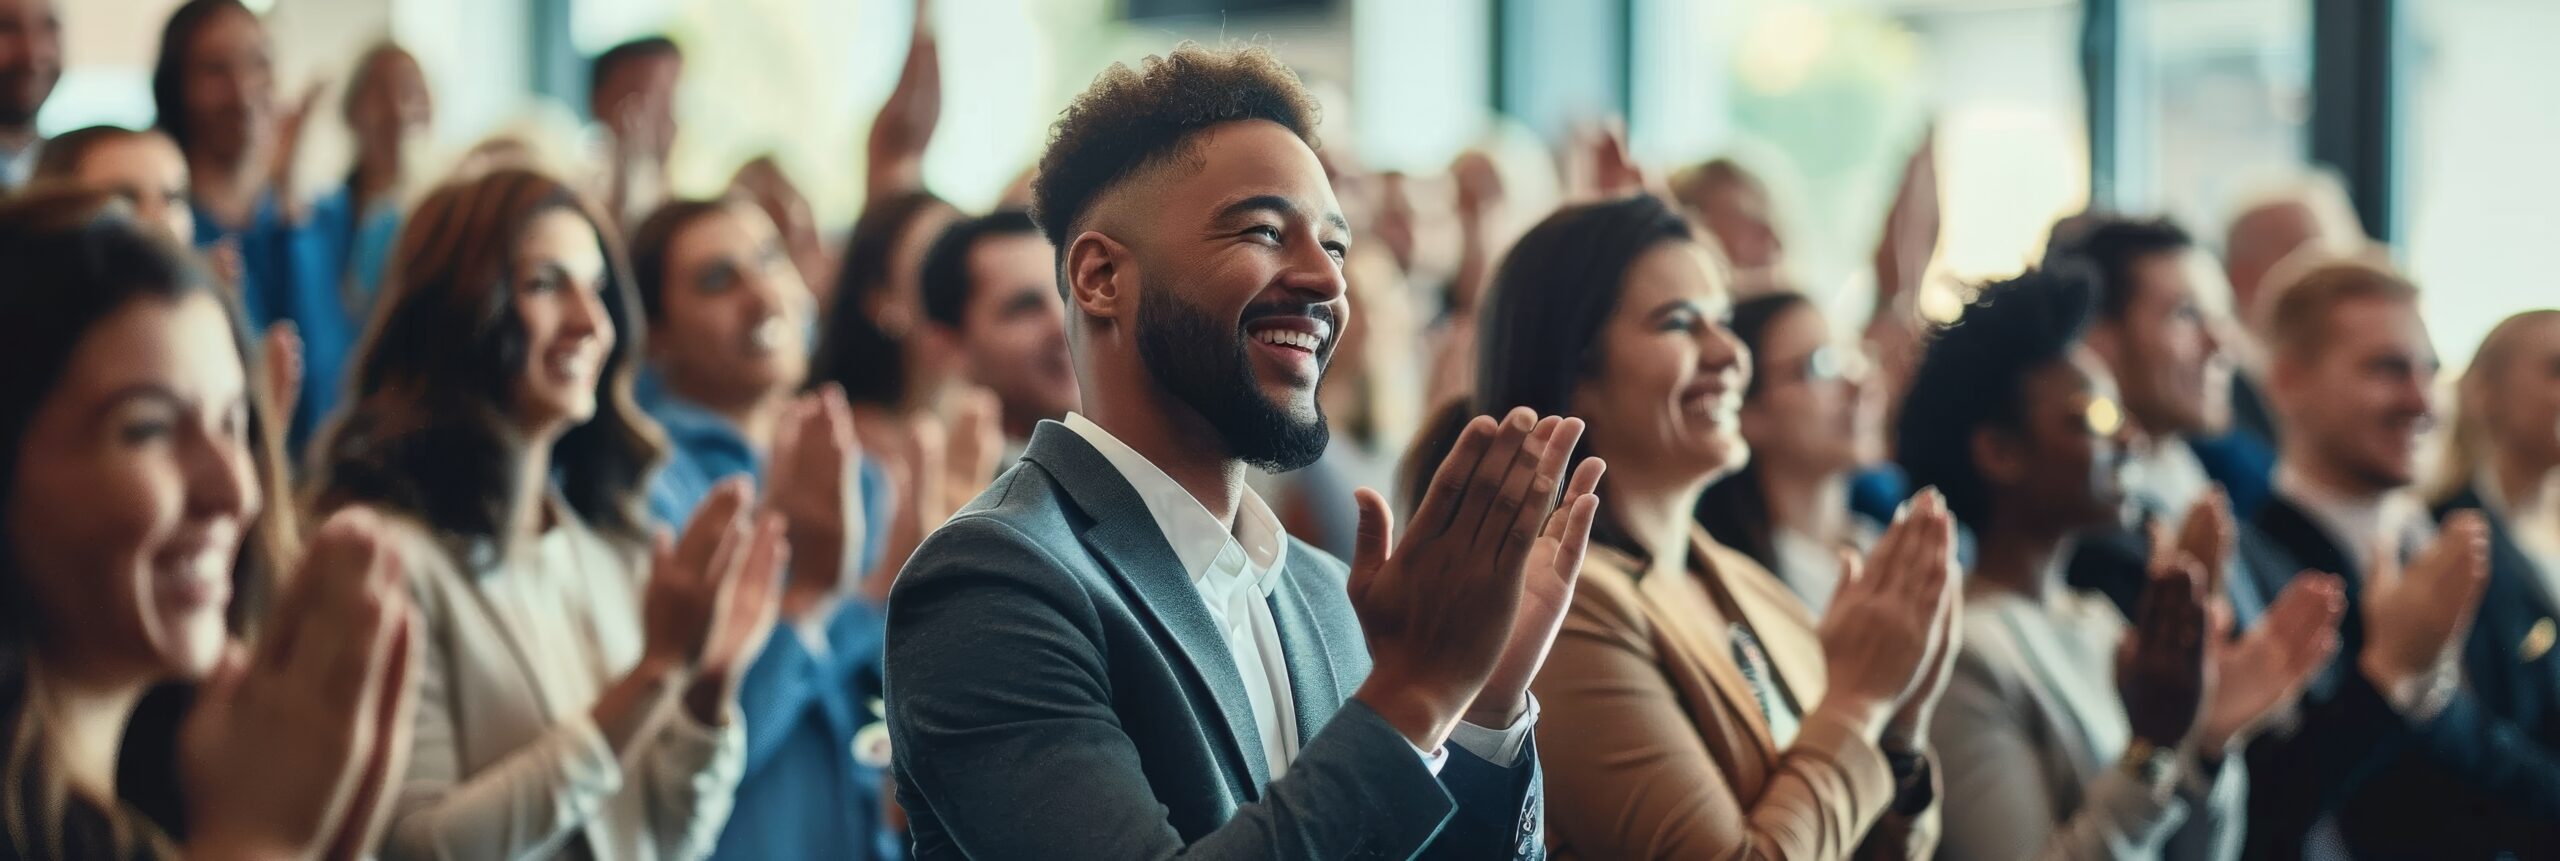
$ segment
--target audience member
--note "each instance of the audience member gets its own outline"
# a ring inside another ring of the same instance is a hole
[[[849,236],[834,303],[821,336],[813,380],[839,384],[864,419],[887,419],[941,411],[939,400],[956,371],[949,357],[932,353],[918,331],[924,320],[921,280],[924,257],[945,228],[965,217],[957,208],[927,192],[919,191],[871,202],[856,221]]]
[[[684,66],[683,54],[671,39],[654,35],[623,42],[596,56],[589,66],[588,110],[601,132],[605,173],[602,200],[617,224],[634,224],[671,193],[670,157],[679,131],[673,105]]]
[[[1785,246],[1774,223],[1775,211],[1771,195],[1762,179],[1731,158],[1716,158],[1674,173],[1668,183],[1675,200],[1697,219],[1734,273],[1737,292],[1746,297],[1770,290],[1783,289],[1789,279],[1785,274]]]
[[[950,344],[949,350],[958,360],[960,378],[993,392],[1001,408],[999,426],[1005,439],[1003,464],[1017,460],[1038,422],[1062,419],[1079,404],[1076,380],[1067,345],[1064,304],[1058,287],[1054,251],[1027,212],[1004,211],[955,223],[932,244],[923,258],[919,281],[924,330]]]
[[[382,852],[387,859],[554,855],[628,859],[694,858],[709,853],[727,817],[745,753],[737,689],[774,622],[785,520],[756,510],[741,479],[712,494],[676,541],[649,542],[642,487],[662,447],[657,429],[631,402],[631,377],[645,349],[628,269],[606,218],[562,183],[534,173],[502,170],[430,193],[407,220],[386,296],[355,364],[353,404],[320,443],[317,482],[322,509],[354,503],[381,506],[426,627],[416,746]]]
[[[880,607],[896,568],[870,568],[884,537],[890,500],[886,475],[860,457],[848,404],[833,386],[794,399],[807,370],[807,347],[803,340],[813,303],[773,226],[747,201],[679,201],[665,204],[643,221],[632,239],[634,281],[649,328],[649,369],[638,377],[637,402],[666,430],[673,451],[649,485],[652,520],[672,529],[723,481],[739,474],[764,487],[767,504],[783,515],[792,551],[780,605],[782,621],[746,674],[740,702],[748,752],[735,810],[714,857],[747,859],[814,856],[856,859],[903,857],[891,831],[881,823],[886,775],[879,762],[860,762],[856,739],[878,719],[867,704],[877,697],[883,626]]]
[[[2340,655],[2311,685],[2292,733],[2269,733],[2249,749],[2251,857],[2339,857],[2349,851],[2444,851],[2475,835],[2450,835],[2376,773],[2415,741],[2459,739],[2463,749],[2428,750],[2424,755],[2460,772],[2485,792],[2545,798],[2552,770],[2488,746],[2495,718],[2460,688],[2456,660],[2488,578],[2486,529],[2476,511],[2455,513],[2433,539],[2424,505],[2406,490],[2415,479],[2418,440],[2434,417],[2430,396],[2438,363],[2418,312],[2416,287],[2380,264],[2344,259],[2313,262],[2267,297],[2268,392],[2282,438],[2272,500],[2252,517],[2251,572],[2271,595],[2293,571],[2329,571],[2343,578],[2349,615],[2340,632]]]
[[[13,370],[0,385],[0,549],[0,736],[6,739],[0,782],[0,858],[355,857],[367,849],[405,757],[412,690],[408,652],[418,632],[371,515],[350,510],[324,528],[289,580],[274,575],[296,555],[286,528],[292,517],[275,460],[261,455],[259,401],[247,378],[237,313],[177,245],[111,209],[104,194],[35,194],[0,211],[0,265],[13,279],[0,293],[0,362]],[[193,707],[169,738],[142,739],[146,689],[164,682],[194,683]],[[251,632],[272,601],[273,618],[251,649],[229,639]],[[152,810],[163,795],[174,795],[174,809]]]
[[[2240,209],[2227,226],[2223,248],[2224,271],[2231,291],[2231,315],[2238,325],[2227,327],[2223,345],[2239,359],[2231,393],[2233,425],[2262,439],[2277,440],[2275,418],[2264,396],[2265,346],[2270,280],[2282,280],[2279,266],[2302,251],[2315,258],[2351,252],[2366,239],[2342,185],[2333,176],[2313,175],[2263,194]]]
[[[341,288],[353,319],[363,319],[377,293],[398,233],[408,185],[415,177],[432,121],[433,107],[422,69],[413,55],[395,43],[381,42],[361,55],[347,83],[342,113],[355,142],[356,157],[343,185],[313,204],[313,228],[346,246]]]
[[[2097,291],[2084,342],[2122,389],[2122,417],[2130,434],[2122,486],[2127,506],[2115,527],[2082,530],[2069,564],[2068,584],[2107,595],[2127,619],[2133,618],[2149,578],[2145,529],[2148,522],[2165,522],[2221,487],[2233,511],[2252,512],[2265,503],[2275,456],[2271,442],[2229,426],[2228,395],[2231,365],[2197,301],[2189,266],[2192,241],[2173,223],[2090,215],[2048,249],[2048,264],[2086,269]],[[2272,596],[2255,593],[2253,578],[2217,578],[2235,590],[2231,597],[2243,623],[2254,619]]]
[[[52,0],[0,0],[0,192],[13,192],[27,183],[46,141],[37,130],[36,119],[60,78],[64,62],[62,28]]]
[[[2082,343],[2101,300],[2084,274],[2067,269],[2035,271],[1985,288],[1928,348],[1899,425],[1897,452],[1911,479],[1943,489],[1950,509],[1974,531],[1978,559],[1965,590],[1960,654],[1934,738],[1946,767],[1948,852],[1957,858],[2237,858],[2245,828],[2246,768],[2229,757],[2294,700],[2331,652],[2341,601],[2334,577],[2298,576],[2256,629],[2237,641],[2228,640],[2228,615],[2213,598],[2233,527],[2225,510],[2212,500],[2191,507],[2176,547],[2163,537],[2132,623],[2102,596],[2063,583],[2062,563],[2077,533],[2114,524],[2125,491],[2118,479],[2131,429],[2107,368]]]
[[[314,229],[289,183],[300,127],[318,93],[315,87],[294,110],[280,112],[275,103],[272,49],[264,23],[240,0],[188,0],[172,13],[164,29],[152,80],[159,127],[186,154],[196,245],[239,258],[242,302],[252,327],[262,330],[279,321],[292,323],[303,350],[290,439],[306,440],[336,405],[344,364],[359,330],[344,300],[345,243]]]
[[[2560,722],[2560,674],[2550,673],[2554,618],[2560,616],[2560,517],[2555,517],[2553,488],[2560,485],[2560,311],[2545,309],[2520,313],[2498,324],[2482,342],[2456,388],[2458,403],[2431,498],[2438,519],[2476,509],[2486,523],[2489,539],[2489,579],[2461,659],[2466,707],[2480,714],[2478,721],[2447,719],[2426,743],[2434,756],[2405,755],[2374,784],[2391,789],[2346,813],[2388,816],[2399,826],[2370,833],[2349,827],[2367,851],[2390,855],[2491,856],[2502,852],[2527,857],[2560,844]]]
[[[1683,218],[1655,197],[1565,207],[1528,232],[1504,258],[1485,306],[1474,406],[1565,413],[1589,422],[1588,442],[1575,453],[1617,466],[1602,498],[1586,580],[1571,598],[1550,662],[1534,683],[1547,712],[1538,735],[1553,801],[1555,855],[1574,858],[1848,857],[1859,852],[1927,859],[1936,843],[1933,769],[1922,743],[1943,675],[1952,578],[1949,523],[1925,496],[1865,576],[1843,594],[1821,630],[1784,586],[1758,565],[1707,536],[1692,517],[1705,486],[1746,458],[1737,418],[1752,359],[1721,322],[1731,301],[1718,266]]]
[[[185,158],[166,134],[155,130],[139,131],[104,124],[67,132],[49,141],[28,180],[39,183],[60,183],[121,198],[141,226],[159,231],[172,243],[192,243],[196,234]]]
[[[1188,44],[1135,70],[1115,65],[1067,108],[1042,159],[1034,212],[1059,253],[1084,412],[1036,430],[1023,462],[919,549],[890,602],[889,707],[899,789],[921,857],[1094,857],[1535,857],[1542,840],[1528,681],[1543,659],[1580,562],[1598,469],[1579,470],[1565,500],[1552,499],[1581,423],[1519,412],[1470,424],[1404,540],[1393,550],[1383,497],[1361,493],[1361,548],[1350,567],[1280,532],[1268,507],[1242,484],[1246,465],[1286,471],[1316,459],[1328,436],[1315,391],[1347,307],[1339,267],[1349,236],[1312,147],[1314,102],[1287,68],[1262,47],[1219,52]]]
[[[1737,419],[1750,457],[1741,468],[1711,483],[1700,497],[1695,516],[1711,538],[1777,576],[1819,619],[1842,574],[1838,556],[1844,549],[1863,556],[1881,534],[1880,522],[1853,511],[1848,504],[1849,477],[1879,441],[1881,410],[1866,381],[1863,355],[1838,345],[1820,308],[1802,294],[1784,290],[1735,302],[1727,328],[1753,359],[1756,371],[1747,378]]]

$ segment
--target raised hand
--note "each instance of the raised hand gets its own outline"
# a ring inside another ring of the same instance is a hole
[[[1950,515],[1947,536],[1938,555],[1940,563],[1946,566],[1939,609],[1921,681],[1892,716],[1879,741],[1889,750],[1904,752],[1915,751],[1927,743],[1934,712],[1952,677],[1956,661],[1962,650],[1963,595],[1956,560]],[[1938,508],[1944,510],[1942,498],[1934,501]]]
[[[863,558],[866,513],[857,475],[862,453],[849,404],[837,385],[829,383],[818,392],[796,398],[786,410],[777,431],[766,489],[767,507],[783,518],[792,550],[790,574],[782,592],[780,613],[796,620],[819,619],[834,606],[848,580],[847,575]]]
[[[2403,570],[2392,547],[2379,547],[2363,593],[2366,640],[2358,665],[2379,691],[2392,692],[2434,670],[2460,648],[2488,578],[2486,525],[2479,512],[2467,510],[2452,514],[2434,539]]]
[[[925,0],[916,0],[907,56],[892,90],[873,121],[867,142],[867,197],[877,200],[923,187],[922,162],[941,115],[942,93],[938,45],[931,22],[931,4]]]
[[[1528,686],[1540,670],[1569,607],[1588,546],[1589,532],[1598,508],[1596,489],[1607,464],[1591,457],[1575,468],[1563,497],[1547,516],[1526,562],[1521,601],[1504,654],[1465,718],[1468,723],[1496,729],[1512,725],[1526,709]],[[1584,428],[1580,418],[1542,423],[1524,447],[1542,457],[1569,458]]]
[[[268,407],[279,422],[290,422],[298,403],[299,391],[304,372],[303,347],[296,325],[291,320],[278,320],[269,326],[261,339],[260,378],[267,391]]]
[[[205,684],[181,732],[179,773],[188,807],[189,849],[209,857],[301,857],[369,849],[383,797],[405,766],[411,675],[406,671],[414,625],[399,563],[379,538],[379,521],[366,509],[349,507],[323,525],[279,600],[275,626],[251,650],[233,649]]]
[[[1889,206],[1873,261],[1878,285],[1874,306],[1879,313],[1895,304],[1901,297],[1916,294],[1938,245],[1941,221],[1940,198],[1934,160],[1934,127],[1924,130],[1921,141],[1907,159],[1896,193]]]
[[[1436,751],[1458,719],[1467,712],[1509,651],[1521,601],[1527,561],[1550,512],[1568,458],[1528,447],[1531,435],[1558,423],[1520,407],[1500,421],[1481,416],[1469,423],[1436,473],[1407,533],[1396,540],[1386,502],[1372,489],[1355,494],[1360,517],[1348,589],[1375,667],[1356,695],[1422,749]]]
[[[721,482],[695,512],[680,538],[671,542],[662,536],[655,542],[644,601],[644,662],[662,662],[669,667],[690,670],[703,664],[720,621],[721,602],[726,585],[723,577],[736,567],[736,560],[752,542],[748,484],[738,477]]]
[[[327,81],[316,81],[308,85],[292,107],[275,116],[271,142],[272,146],[267,179],[275,200],[283,207],[289,221],[300,224],[308,213],[298,194],[294,174],[304,130],[315,111],[327,86]]]
[[[997,470],[1004,446],[1000,402],[992,392],[982,388],[971,387],[959,394],[943,448],[943,466],[942,505],[928,529],[934,527],[974,499],[987,487]]]
[[[2138,603],[2136,623],[2119,648],[2117,681],[2133,735],[2157,748],[2174,749],[2183,743],[2196,726],[2208,683],[2206,656],[2208,613],[2201,595],[2201,566],[2191,559],[2181,559],[2175,564],[2154,568]]]
[[[1947,608],[1953,521],[1941,495],[1932,487],[1916,495],[1876,544],[1864,565],[1849,564],[1818,629],[1828,669],[1829,691],[1819,709],[1831,711],[1872,738],[1883,738],[1904,702],[1920,691],[1946,638],[1941,633]],[[1913,729],[1905,719],[1901,732]]]
[[[2337,647],[2336,626],[2345,606],[2343,587],[2334,575],[2305,571],[2293,578],[2270,606],[2261,623],[2236,641],[2227,641],[2228,611],[2216,607],[2211,614],[2205,652],[2208,671],[2203,710],[2195,734],[2199,751],[2213,757],[2250,740],[2275,716],[2296,701],[2311,678],[2323,668]]]

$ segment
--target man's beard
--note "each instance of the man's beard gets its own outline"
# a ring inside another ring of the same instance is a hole
[[[1262,395],[1252,364],[1250,338],[1173,295],[1167,285],[1153,284],[1142,286],[1137,319],[1138,347],[1147,371],[1160,386],[1205,418],[1219,434],[1232,456],[1266,472],[1285,472],[1308,466],[1321,456],[1329,443],[1329,427],[1319,403],[1310,418],[1301,419]]]

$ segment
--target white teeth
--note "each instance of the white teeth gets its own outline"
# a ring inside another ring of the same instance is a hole
[[[1310,351],[1316,351],[1323,340],[1316,334],[1274,329],[1261,331],[1255,336],[1258,340],[1276,345],[1293,347]]]
[[[786,333],[783,319],[779,317],[769,317],[755,327],[750,333],[750,344],[760,350],[772,350],[781,346]]]

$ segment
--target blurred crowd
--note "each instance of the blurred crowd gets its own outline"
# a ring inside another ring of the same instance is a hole
[[[1048,158],[986,212],[937,197],[921,167],[945,108],[932,17],[919,10],[896,85],[869,127],[860,218],[836,236],[773,157],[748,160],[716,198],[671,193],[684,51],[655,37],[592,57],[587,107],[605,148],[564,160],[546,140],[493,136],[451,165],[424,161],[436,104],[417,58],[389,41],[363,51],[335,104],[277,90],[273,37],[240,0],[187,0],[160,29],[152,128],[34,129],[64,62],[56,0],[0,0],[0,730],[0,857],[795,858],[1132,857],[1188,846],[1215,857],[1406,856],[1428,842],[1326,843],[1322,796],[1378,801],[1303,699],[1361,700],[1409,738],[1468,816],[1453,749],[1527,776],[1494,858],[2560,858],[2560,309],[2511,316],[2468,358],[2435,354],[2412,280],[2363,234],[2337,184],[2311,177],[2210,226],[2097,210],[2057,220],[2039,262],[1988,285],[1933,281],[1940,213],[1933,146],[1922,129],[1875,225],[1871,294],[1799,281],[1773,194],[1746,163],[1639,164],[1614,126],[1590,125],[1551,149],[1488,142],[1433,173],[1370,170],[1347,148],[1317,145],[1306,95],[1265,49],[1183,49],[1108,73],[1062,119]],[[1071,543],[1011,520],[1043,481],[1084,502],[1060,523],[1162,531],[1191,576],[1329,583],[1257,543],[1350,572],[1304,623],[1281,597],[1210,607],[1227,653],[1189,695],[1239,710],[1174,719],[1240,735],[1229,788],[1192,793],[1128,653],[1170,648],[1113,625],[1144,588],[1039,604],[1099,647],[1077,688],[1015,612],[971,616],[950,567],[1015,529],[1031,558]],[[1562,553],[1554,591],[1505,553],[1514,591],[1477,622],[1535,643],[1525,665],[1488,661],[1425,734],[1369,694],[1409,653],[1373,580],[1389,520],[1470,517],[1465,470],[1508,443],[1549,511],[1533,560]],[[1281,223],[1191,222],[1177,168],[1249,186],[1293,165],[1213,134],[1240,124],[1285,129],[1272,145],[1321,169],[1310,195],[1200,199]],[[1164,249],[1218,229],[1270,245],[1289,310],[1185,305],[1244,263]],[[1266,349],[1311,353],[1312,444],[1261,457],[1243,425],[1305,419],[1270,407]],[[340,184],[298,188],[305,126],[342,121],[355,142]],[[1071,431],[1128,479],[1116,509],[1051,457]],[[1194,496],[1214,522],[1200,563],[1160,505]],[[1317,694],[1298,663],[1310,632],[1354,676]],[[1078,722],[1062,708],[967,714],[1072,689],[1096,698]],[[1002,833],[1047,811],[1085,815],[1090,832]],[[1234,476],[1219,503],[1175,464],[1187,456]],[[1482,708],[1516,669],[1526,710]]]

